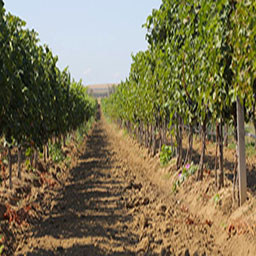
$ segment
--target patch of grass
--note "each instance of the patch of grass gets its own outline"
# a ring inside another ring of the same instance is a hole
[[[66,158],[64,162],[66,167],[69,169],[71,165],[71,157],[69,156],[67,157]]]
[[[25,162],[26,168],[31,171],[34,171],[32,165],[31,167],[31,162],[30,160],[33,154],[33,151],[31,147],[28,147],[25,152],[26,159]]]
[[[245,133],[253,133],[253,127],[251,123],[246,123],[245,126]]]
[[[108,116],[104,114],[106,113],[103,113],[104,115],[104,117],[106,121],[108,124],[111,124],[115,121],[111,120],[112,119]]]
[[[0,255],[3,255],[4,247],[3,243],[0,247]],[[0,237],[0,239],[1,239],[1,238]]]
[[[250,157],[252,156],[256,156],[256,141],[252,139],[247,137],[246,140],[246,145],[245,143],[246,151],[246,155]],[[233,141],[229,143],[228,148],[232,150],[236,150],[236,143]]]
[[[71,142],[72,138],[71,134],[68,134],[66,137],[66,145],[69,145]]]
[[[255,156],[256,154],[256,149],[255,142],[253,141],[249,141],[251,142],[246,143],[246,155],[251,156]]]
[[[236,149],[236,143],[235,142],[231,142],[228,144],[228,148],[234,150]]]
[[[176,193],[178,188],[177,189],[178,185],[174,182],[172,186],[172,192],[175,193]]]
[[[79,146],[83,143],[84,139],[84,137],[88,135],[88,133],[91,129],[94,122],[95,122],[95,118],[94,117],[90,117],[92,118],[90,119],[85,123],[80,126],[76,131],[76,139],[79,145]]]
[[[213,199],[215,206],[215,207],[220,204],[221,198],[220,199],[220,194],[218,193],[214,195]]]
[[[161,166],[166,166],[170,161],[173,157],[174,156],[174,152],[172,151],[172,147],[167,145],[163,145],[161,149],[160,156],[160,160]]]
[[[220,224],[221,227],[225,230],[226,230],[228,225],[226,224],[228,223],[224,223],[224,222]]]
[[[54,163],[58,163],[64,161],[65,157],[62,151],[62,148],[60,143],[51,144],[50,142],[49,147],[49,153]]]
[[[128,131],[125,127],[123,130],[123,136],[126,137],[127,137],[128,133]]]

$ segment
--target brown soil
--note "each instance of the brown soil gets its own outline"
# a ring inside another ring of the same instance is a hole
[[[52,255],[86,255],[90,256],[117,255],[248,255],[256,255],[256,243],[254,222],[255,200],[251,199],[243,208],[231,210],[230,200],[226,200],[230,195],[228,187],[219,192],[221,200],[217,205],[211,199],[216,192],[212,187],[213,178],[209,174],[203,183],[195,182],[193,176],[187,180],[175,196],[172,192],[172,183],[176,176],[171,166],[160,168],[158,159],[149,157],[145,149],[139,147],[134,141],[112,125],[108,124],[105,120],[100,120],[95,126],[87,141],[84,153],[79,159],[77,166],[71,170],[62,189],[56,190],[43,198],[46,208],[42,208],[40,218],[32,221],[26,231],[17,235],[18,245],[14,255],[29,255],[33,256]]]

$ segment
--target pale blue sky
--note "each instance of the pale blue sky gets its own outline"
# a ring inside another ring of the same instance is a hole
[[[59,56],[59,66],[62,70],[67,65],[73,77],[78,81],[81,77],[85,85],[91,84],[108,83],[117,83],[124,79],[128,76],[131,62],[131,54],[147,48],[147,44],[145,40],[146,30],[142,28],[142,24],[144,24],[148,15],[151,14],[153,8],[159,8],[162,0],[21,0],[4,0],[6,10],[18,16],[27,22],[27,27],[33,28],[38,32],[42,43],[48,44],[52,50],[54,54]]]

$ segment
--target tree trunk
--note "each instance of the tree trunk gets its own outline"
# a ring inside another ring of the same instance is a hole
[[[141,122],[140,120],[139,127],[139,143],[141,146],[141,140],[142,140],[141,136],[142,136],[141,126]]]
[[[228,147],[228,131],[229,129],[228,124],[225,124],[224,131],[224,146],[227,147]]]
[[[207,140],[210,141],[211,141],[212,137],[212,125],[210,125],[209,129],[208,127],[207,136]]]
[[[146,146],[146,126],[144,122],[143,121],[142,128],[142,145],[145,146]]]
[[[213,142],[217,140],[214,138],[214,126],[212,125],[210,130],[211,136],[211,141]]]
[[[221,122],[218,126],[219,134],[219,144],[218,142],[219,150],[219,182],[218,187],[219,189],[223,187],[224,187],[224,177],[223,160],[223,130],[222,119]]]
[[[31,155],[29,156],[30,158],[30,166],[31,170],[33,167],[33,163],[34,157],[33,159],[34,151],[34,150],[31,146]]]
[[[22,149],[20,145],[18,147],[18,177],[21,181],[21,169],[22,155]]]
[[[163,133],[161,125],[159,127],[159,152],[161,152],[161,150],[163,143]]]
[[[130,136],[132,136],[132,125],[131,121],[128,121],[128,131]]]
[[[203,174],[204,162],[206,147],[206,118],[203,122],[203,124],[201,129],[201,133],[202,145],[201,156],[200,160],[198,173],[197,180],[203,180]]]
[[[48,160],[49,158],[49,143],[47,141],[46,148],[46,154]]]
[[[175,149],[174,141],[173,140],[172,127],[170,129],[170,138],[171,148],[172,152],[173,152],[177,153]],[[174,155],[177,156],[177,155],[178,154]]]
[[[149,139],[148,144],[149,142],[148,149],[148,153],[151,154],[152,147],[153,141],[153,125],[151,124],[149,128]]]
[[[43,148],[43,155],[44,163],[46,163],[46,161],[47,155],[46,157],[47,154],[46,149],[46,145],[44,145]]]
[[[135,126],[135,137],[138,142],[139,140],[139,128],[137,123]]]
[[[166,118],[164,118],[163,129],[163,144],[165,144],[166,146],[167,142],[167,127]]]
[[[233,171],[233,184],[232,188],[233,199],[234,204],[236,202],[238,206],[239,204],[239,199],[238,182],[238,177],[237,173],[239,172],[237,172],[238,166],[238,157],[237,152],[238,150],[236,145],[235,161],[235,163]]]
[[[152,125],[152,156],[155,156],[156,152],[156,126],[154,125]]]
[[[177,161],[176,166],[177,164],[177,169],[179,169],[181,167],[182,163],[182,150],[183,152],[182,145],[182,119],[179,115],[178,117],[178,123],[176,129],[177,127],[176,135],[177,151]]]
[[[255,136],[256,134],[256,120],[255,115],[253,119],[254,130]],[[256,148],[256,144],[255,142],[255,146]]]
[[[127,121],[126,124],[127,133],[130,135],[130,121]]]
[[[237,127],[237,117],[236,112],[233,116],[234,130],[234,136],[236,147],[235,158],[234,162],[233,177],[233,185],[232,190],[233,198],[233,202],[238,204],[239,202],[238,198],[239,199],[238,182],[238,177],[237,173],[238,163],[238,150],[237,146],[238,144]]]
[[[188,144],[189,142],[188,149],[186,155],[185,162],[183,163],[190,163],[192,159],[193,142],[193,128],[192,123],[190,123],[189,128],[189,136],[188,141],[189,139]]]
[[[38,158],[38,153],[36,149],[34,149],[34,156],[33,154],[34,162],[34,168],[37,168]]]
[[[244,107],[239,98],[238,96],[237,98],[237,119],[238,143],[238,151],[237,149],[238,155],[238,167],[239,187],[239,204],[240,206],[246,201],[247,197],[247,186],[246,165],[245,144],[245,139],[244,118]]]
[[[63,146],[66,147],[66,135],[63,135]]]
[[[218,178],[217,171],[218,155],[218,151],[219,137],[219,133],[218,124],[216,124],[216,142],[215,157],[215,184],[217,189],[218,185]]]
[[[11,190],[13,186],[12,181],[12,159],[11,148],[12,147],[8,146],[8,161],[9,177],[9,187]]]
[[[140,134],[139,139],[140,145],[143,145],[143,124],[144,123],[140,122]]]
[[[147,123],[146,127],[146,131],[145,142],[147,148],[149,148],[149,136],[150,138],[149,132],[150,134],[149,130],[149,126]]]
[[[253,114],[252,118],[253,122],[254,130],[255,136],[256,134],[256,123],[255,108],[255,104],[253,107],[253,112],[252,110]],[[256,93],[254,93],[254,99],[256,103]],[[255,85],[256,85],[256,78],[254,81]],[[256,144],[255,142],[255,146],[256,148]],[[254,87],[256,88],[256,86]]]

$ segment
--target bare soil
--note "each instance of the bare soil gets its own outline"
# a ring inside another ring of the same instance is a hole
[[[213,176],[205,174],[205,182],[195,182],[194,177],[190,177],[175,195],[172,191],[172,185],[176,175],[172,166],[161,168],[157,157],[152,159],[144,148],[139,147],[137,143],[114,126],[103,119],[97,122],[92,132],[87,139],[84,151],[80,156],[76,165],[70,172],[58,189],[48,190],[47,196],[42,196],[40,214],[31,221],[27,221],[30,225],[21,232],[15,234],[17,243],[14,255],[40,256],[47,255],[86,255],[90,256],[152,255],[256,255],[255,218],[255,201],[252,197],[243,208],[232,208],[232,199],[230,205],[230,187],[228,183],[224,189],[219,192],[221,200],[216,204],[211,198],[217,193],[213,188]]]

